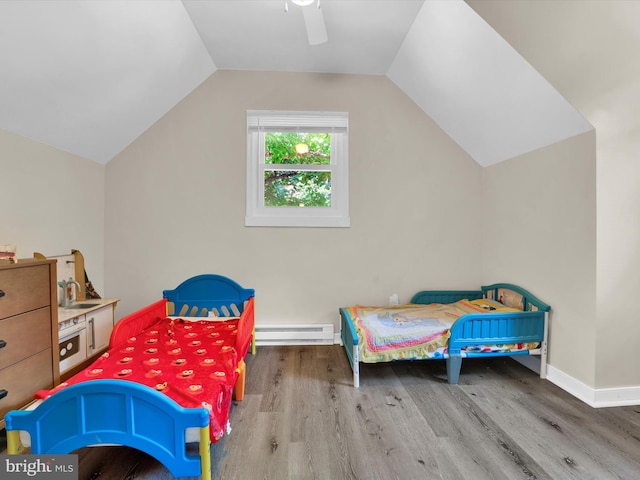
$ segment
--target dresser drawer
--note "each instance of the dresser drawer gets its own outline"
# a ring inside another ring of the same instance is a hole
[[[4,347],[0,348],[0,369],[4,368],[22,360],[41,351],[51,347],[51,314],[50,307],[45,307],[37,310],[0,320],[0,341],[4,341]]]
[[[53,387],[52,361],[52,349],[48,349],[0,371],[0,390],[7,390],[7,395],[0,399],[0,419],[4,418],[6,412],[13,409],[18,409],[33,400],[33,396],[35,392],[41,389],[48,389]]]
[[[5,294],[0,297],[0,319],[50,305],[51,301],[50,292],[50,270],[49,265],[38,265],[19,268],[4,269],[0,270],[0,290]]]

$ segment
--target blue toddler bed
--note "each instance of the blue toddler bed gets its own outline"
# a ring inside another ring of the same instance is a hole
[[[217,404],[207,400],[210,407],[185,408],[157,389],[133,381],[110,378],[82,381],[59,389],[42,401],[32,410],[11,411],[5,416],[9,454],[23,453],[25,449],[21,440],[20,431],[28,432],[32,454],[65,454],[85,446],[105,444],[117,444],[132,447],[147,453],[165,465],[175,477],[201,476],[203,480],[210,480],[211,406]],[[115,326],[111,336],[109,353],[115,358],[117,352],[123,352],[137,336],[144,339],[146,335],[155,334],[157,322],[187,322],[186,318],[175,320],[167,315],[177,312],[182,316],[201,317],[190,321],[201,322],[207,328],[218,328],[214,324],[233,327],[232,343],[225,352],[225,362],[229,357],[228,351],[233,351],[233,377],[221,395],[230,395],[235,381],[235,398],[241,401],[244,387],[244,357],[252,344],[254,325],[253,304],[254,290],[243,288],[231,279],[220,275],[207,274],[190,278],[173,290],[164,290],[162,299],[121,319]],[[186,442],[199,441],[199,456],[187,453]],[[156,366],[148,372],[161,372],[169,364]],[[79,375],[98,370],[90,366]],[[210,363],[222,362],[221,358],[210,358]],[[225,397],[224,401],[230,406],[230,398]],[[218,405],[224,400],[220,396],[217,400]],[[208,360],[203,357],[203,366]]]
[[[548,320],[550,307],[523,288],[507,283],[482,286],[480,290],[439,291],[422,291],[415,294],[409,304],[393,306],[366,306],[358,305],[340,308],[342,342],[353,371],[354,386],[359,387],[360,363],[374,363],[401,360],[417,360],[440,359],[446,361],[448,382],[452,384],[458,383],[463,358],[483,358],[501,356],[536,355],[540,357],[540,377],[545,378],[546,368]]]

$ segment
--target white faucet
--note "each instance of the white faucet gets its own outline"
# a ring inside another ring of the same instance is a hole
[[[71,277],[70,276],[69,280],[62,280],[57,283],[63,290],[63,294],[60,306],[67,307],[71,305],[73,298],[73,285],[75,284],[79,292],[81,288],[80,284]]]

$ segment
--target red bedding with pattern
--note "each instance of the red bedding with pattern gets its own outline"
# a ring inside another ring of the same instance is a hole
[[[238,318],[225,321],[188,321],[181,319],[160,318],[135,337],[131,337],[124,343],[107,351],[90,366],[53,389],[38,392],[37,397],[44,398],[69,385],[93,379],[119,379],[137,382],[159,390],[185,408],[204,407],[210,411],[210,429],[212,442],[220,439],[227,430],[228,421],[233,390],[238,374],[237,369],[239,359],[235,348]]]

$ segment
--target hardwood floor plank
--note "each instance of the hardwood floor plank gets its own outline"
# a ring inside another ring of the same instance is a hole
[[[623,407],[599,409],[595,412],[588,412],[585,414],[586,420],[594,431],[635,462],[640,463],[640,447],[638,444],[640,441],[640,407],[636,406]],[[590,413],[593,413],[597,422],[591,422]]]
[[[342,377],[346,374],[343,364],[336,365],[335,358],[323,354],[324,350],[313,347],[303,347],[298,350],[299,366],[297,384],[306,394],[302,397],[298,395],[290,408],[298,414],[298,420],[305,428],[296,439],[298,446],[305,454],[301,461],[306,467],[303,478],[354,478],[351,466],[348,462],[346,438],[340,408],[341,389],[336,379],[336,373]],[[299,478],[294,475],[289,478]]]
[[[283,403],[286,399],[291,383],[290,381],[293,370],[291,351],[280,347],[273,347],[264,360],[260,359],[260,366],[257,377],[263,384],[262,391],[262,402],[261,411],[268,412],[280,412],[284,411]]]
[[[477,395],[472,399],[478,410],[478,415],[493,423],[499,431],[507,433],[512,445],[517,445],[518,450],[525,451],[527,456],[541,469],[553,478],[582,479],[591,478],[589,472],[596,468],[587,455],[577,447],[570,436],[562,436],[557,426],[562,422],[560,415],[554,413],[541,416],[537,401],[526,410],[520,401],[522,397],[513,398],[509,394],[499,395],[492,395],[490,397]],[[506,380],[505,385],[510,383]]]
[[[542,425],[547,425],[547,430],[551,429],[549,437],[553,438],[557,451],[563,451],[562,460],[574,471],[584,471],[575,478],[614,479],[625,479],[640,475],[638,464],[640,460],[640,439],[601,421],[597,411],[559,390],[555,395],[549,395],[539,399],[521,395],[514,409],[528,411]]]
[[[640,480],[640,406],[593,409],[510,359],[464,360],[459,386],[447,384],[444,361],[406,362],[362,366],[360,389],[352,386],[352,373],[343,349],[338,346],[294,346],[286,347],[260,347],[256,356],[249,355],[244,401],[233,403],[230,419],[232,431],[210,449],[215,480],[277,479],[308,480],[443,480],[508,480],[611,479]],[[170,480],[172,475],[153,458],[124,446],[80,449],[80,480]]]
[[[131,448],[120,446],[102,446],[98,447],[89,447],[80,449],[74,453],[78,453],[78,480],[94,480],[106,478],[128,480],[139,478],[152,478],[156,480],[170,480],[174,478],[167,469],[153,458],[146,454]]]
[[[458,448],[456,458],[464,457],[472,459],[471,470],[461,470],[462,478],[469,478],[473,475],[480,475],[486,478],[523,479],[548,478],[531,457],[515,443],[509,434],[503,430],[480,410],[474,402],[462,392],[458,386],[440,385],[433,386],[413,384],[407,388],[413,400],[437,436],[453,441]]]

